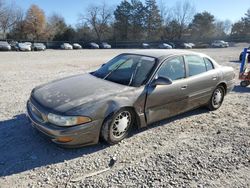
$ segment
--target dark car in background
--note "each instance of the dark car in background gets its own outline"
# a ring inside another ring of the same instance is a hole
[[[10,43],[9,43],[11,47],[11,50],[14,51],[19,51],[19,49],[18,42],[16,41],[10,41]]]
[[[69,147],[76,147],[98,143],[100,137],[110,144],[117,143],[124,139],[130,132],[132,127],[142,128],[148,125],[161,120],[187,111],[202,106],[206,106],[211,110],[215,110],[221,107],[225,95],[234,88],[234,82],[235,74],[233,68],[219,65],[211,58],[204,54],[181,50],[142,50],[129,53],[125,53],[118,55],[95,71],[90,73],[72,76],[39,86],[32,90],[30,97],[27,103],[27,113],[34,127],[46,135],[54,142],[62,146]]]
[[[147,43],[142,43],[142,48],[145,49],[149,49],[151,46]]]
[[[100,43],[99,47],[102,49],[111,49],[113,47],[111,45],[106,42],[101,42],[103,43]]]
[[[164,43],[162,43],[158,45],[158,48],[163,49],[172,49],[173,48],[170,44]]]
[[[9,43],[5,41],[0,41],[0,51],[10,51],[11,49],[11,47]]]
[[[194,48],[208,48],[211,46],[207,43],[199,42],[195,44],[196,45],[192,47]]]
[[[100,48],[99,45],[93,42],[90,42],[87,46],[87,48],[92,49],[99,49]]]

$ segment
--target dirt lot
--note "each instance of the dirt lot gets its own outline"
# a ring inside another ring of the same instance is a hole
[[[0,52],[0,136],[1,140],[0,145],[0,187],[118,187],[250,187],[250,88],[240,88],[238,80],[232,93],[226,96],[223,106],[218,110],[210,113],[207,109],[201,108],[167,120],[156,123],[147,129],[134,132],[132,136],[123,141],[119,145],[108,146],[103,143],[94,146],[77,149],[63,149],[58,147],[45,138],[30,126],[25,115],[25,104],[33,87],[52,80],[70,75],[87,72],[94,69],[115,55],[128,50],[91,50],[69,51],[50,50],[43,52]],[[233,66],[238,74],[239,67],[238,56],[244,45],[238,45],[225,49],[206,49],[194,50],[206,53],[223,65]],[[110,163],[110,159],[115,157],[116,161],[112,169],[106,169]],[[100,170],[107,170],[94,176],[90,173],[100,172]]]

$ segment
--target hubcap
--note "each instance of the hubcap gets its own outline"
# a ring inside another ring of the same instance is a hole
[[[124,111],[122,112],[116,116],[116,117],[112,125],[112,132],[114,137],[119,138],[123,136],[125,134],[129,127],[131,123],[131,115],[128,111]]]
[[[218,108],[216,107],[220,106],[221,103],[223,98],[223,93],[222,93],[221,89],[216,89],[213,96],[213,100],[212,101],[215,108]]]

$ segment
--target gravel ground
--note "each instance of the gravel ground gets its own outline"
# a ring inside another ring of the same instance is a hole
[[[143,130],[135,131],[132,136],[113,146],[109,146],[103,143],[93,146],[76,149],[65,149],[58,147],[44,137],[31,127],[25,115],[25,104],[33,87],[55,79],[92,70],[99,66],[107,60],[120,53],[129,50],[90,50],[70,51],[48,50],[44,52],[0,52],[0,137],[2,141],[0,145],[0,187],[44,187],[48,188],[53,187],[250,187],[250,88],[240,88],[238,80],[232,93],[227,95],[222,106],[219,110],[212,112],[202,108],[156,123]],[[239,70],[238,56],[244,45],[238,44],[226,49],[206,49],[194,50],[208,54],[221,64],[234,67],[237,74]]]

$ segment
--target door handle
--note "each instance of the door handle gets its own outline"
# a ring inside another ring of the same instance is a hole
[[[181,90],[183,90],[187,89],[187,85],[183,85],[181,88]]]
[[[217,80],[217,76],[213,76],[212,79],[213,80]]]

